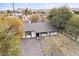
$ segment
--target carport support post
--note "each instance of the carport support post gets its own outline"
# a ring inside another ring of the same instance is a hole
[[[46,36],[49,36],[48,33],[49,32],[46,32]]]
[[[47,35],[50,36],[50,34],[51,33],[47,32]]]

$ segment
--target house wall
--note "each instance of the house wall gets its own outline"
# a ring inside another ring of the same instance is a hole
[[[31,38],[31,35],[26,35],[26,38]]]
[[[40,36],[48,36],[57,35],[57,32],[49,32],[45,33],[40,33]]]
[[[47,33],[40,33],[40,36],[47,36]]]
[[[36,33],[35,32],[31,32],[32,37],[36,37]]]
[[[27,35],[26,36],[25,34],[26,38],[36,37],[36,33],[35,32],[31,32],[31,34]]]
[[[39,33],[39,37],[42,36],[48,36],[57,35],[57,32],[47,32],[45,33]],[[31,38],[36,37],[36,33],[35,32],[31,32],[31,34],[30,35],[26,35],[24,36],[23,34],[23,38]]]
[[[47,33],[48,37],[50,34],[48,31]]]
[[[57,32],[50,32],[49,35],[57,35]]]
[[[47,36],[47,34],[41,34],[41,36]]]
[[[28,31],[25,35],[26,38],[31,38],[32,37],[31,33],[33,33],[29,31],[29,33]]]

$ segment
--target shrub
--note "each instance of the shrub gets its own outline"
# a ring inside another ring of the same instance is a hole
[[[10,17],[8,16],[4,17],[6,16],[2,16],[2,18],[0,15],[0,55],[7,56],[8,55],[9,56],[13,55],[11,56],[15,55],[19,55],[20,54],[19,51],[20,53],[19,47],[20,41],[22,34],[22,24],[23,24],[22,20],[16,18],[11,16]]]

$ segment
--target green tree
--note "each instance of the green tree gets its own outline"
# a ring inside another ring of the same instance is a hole
[[[49,13],[48,18],[50,22],[50,24],[54,26],[59,30],[62,31],[60,30],[64,30],[64,28],[67,22],[70,18],[72,16],[72,12],[70,11],[68,7],[64,6],[63,7],[51,9]]]
[[[23,11],[25,15],[33,13],[27,8]]]
[[[78,11],[74,10],[73,9],[74,14],[79,14],[79,9]]]
[[[21,20],[14,17],[7,17],[9,16],[0,18],[0,55],[4,56],[8,56],[19,55],[19,51],[20,53],[19,48],[20,41],[22,34],[22,30],[21,32],[22,28],[22,21]]]
[[[11,13],[11,11],[9,10],[7,10],[7,13]]]
[[[37,22],[39,20],[39,16],[36,14],[32,14],[30,17],[31,21],[33,22]]]
[[[79,35],[79,15],[75,15],[77,14],[73,15],[69,21],[68,22],[66,26],[66,29],[67,33],[68,33],[74,37],[75,37],[75,40],[77,40],[77,38]]]

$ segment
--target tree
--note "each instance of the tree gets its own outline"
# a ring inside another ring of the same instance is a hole
[[[77,38],[79,35],[79,15],[76,15],[76,14],[72,16],[68,22],[66,26],[66,32],[73,36],[73,38],[74,36],[76,41],[77,39]]]
[[[36,14],[32,14],[30,17],[31,21],[33,22],[37,22],[39,20],[39,16]]]
[[[4,56],[8,56],[19,55],[19,51],[20,53],[19,49],[19,45],[22,34],[22,30],[21,32],[22,28],[22,24],[23,24],[21,20],[14,17],[7,17],[9,16],[0,18],[0,55]]]
[[[7,10],[7,13],[11,13],[11,11],[9,10]]]
[[[25,15],[33,13],[27,8],[24,10],[24,13]]]
[[[67,22],[70,18],[72,16],[72,12],[70,11],[68,7],[64,6],[65,7],[55,8],[51,10],[50,11],[48,17],[49,20],[51,25],[55,26],[59,31],[65,30],[64,29],[64,28]]]
[[[79,9],[78,11],[74,10],[73,9],[74,14],[79,14]]]

